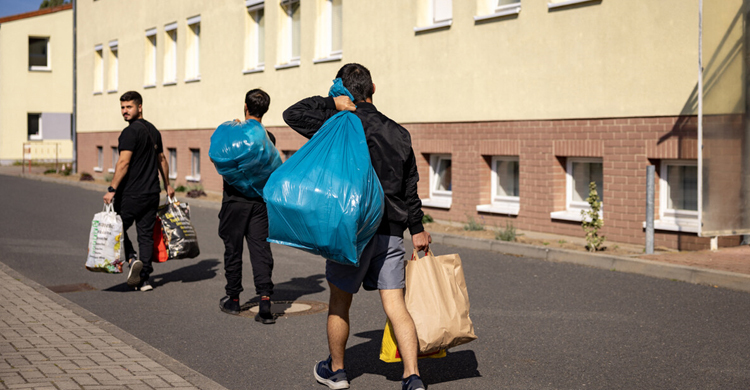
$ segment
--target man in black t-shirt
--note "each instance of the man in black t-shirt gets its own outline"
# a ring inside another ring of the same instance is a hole
[[[264,324],[274,324],[275,320],[271,312],[270,296],[273,292],[272,271],[274,262],[268,238],[268,216],[265,202],[262,197],[251,198],[244,195],[224,179],[223,184],[224,189],[221,210],[219,214],[219,234],[225,245],[224,255],[226,284],[225,288],[226,296],[220,300],[220,308],[223,312],[236,315],[240,313],[239,295],[243,290],[242,283],[243,238],[247,243],[253,272],[256,294],[260,297],[259,312],[254,319]],[[246,121],[256,121],[260,123],[270,104],[270,96],[260,89],[254,89],[246,93],[244,112]],[[269,139],[275,144],[275,137],[268,131]]]
[[[153,289],[148,280],[153,270],[152,264],[153,250],[153,232],[160,195],[159,176],[160,173],[168,196],[173,197],[175,193],[168,180],[169,165],[164,155],[160,132],[149,122],[142,118],[142,97],[138,92],[128,91],[120,97],[122,117],[130,124],[121,132],[119,139],[119,155],[112,181],[103,200],[108,204],[114,200],[114,209],[120,216],[123,223],[125,255],[130,267],[127,284],[141,291],[149,291]],[[139,248],[141,254],[139,258],[126,232],[135,221]]]

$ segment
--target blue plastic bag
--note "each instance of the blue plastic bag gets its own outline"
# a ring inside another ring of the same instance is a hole
[[[269,138],[264,127],[257,120],[249,119],[243,122],[235,121],[229,121],[222,124],[215,130],[210,139],[209,156],[221,176],[245,196],[252,197],[262,197],[263,189],[269,177],[282,163],[278,151]]]
[[[342,264],[358,266],[362,251],[378,229],[383,213],[383,191],[379,180],[372,166],[362,124],[359,118],[351,112],[343,111],[330,118],[311,139],[271,175],[264,190],[264,198],[267,204],[269,224],[269,241],[298,248]],[[335,96],[349,94],[337,78],[329,94]]]

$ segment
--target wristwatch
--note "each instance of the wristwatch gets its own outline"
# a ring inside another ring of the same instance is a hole
[[[108,192],[111,193],[117,192],[116,191],[116,189],[111,186],[108,187]]]

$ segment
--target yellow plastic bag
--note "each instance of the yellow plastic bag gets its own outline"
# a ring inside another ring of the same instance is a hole
[[[397,345],[395,336],[390,321],[387,320],[385,327],[381,345],[380,360],[388,363],[401,362],[401,357]],[[435,352],[424,354],[419,354],[418,359],[427,358],[441,358],[446,356],[446,350],[442,349]]]

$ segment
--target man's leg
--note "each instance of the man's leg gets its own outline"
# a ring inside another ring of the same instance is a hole
[[[380,290],[380,294],[384,310],[388,318],[391,322],[404,367],[403,378],[407,378],[411,375],[419,375],[417,359],[418,349],[418,341],[415,326],[412,318],[406,308],[403,289],[389,289],[385,290]]]
[[[225,288],[226,295],[232,298],[238,298],[243,289],[242,284],[242,268],[243,242],[249,214],[249,209],[248,205],[238,202],[224,202],[219,215],[220,220],[218,233],[225,245],[224,258],[225,277],[227,281]]]
[[[273,293],[272,271],[274,264],[270,244],[267,240],[268,236],[268,217],[265,203],[258,202],[252,205],[252,210],[250,215],[246,237],[254,278],[254,282],[257,294],[262,297],[270,297]]]
[[[156,222],[156,215],[160,197],[158,193],[156,194],[151,194],[138,197],[139,201],[139,211],[136,220],[136,226],[140,255],[140,259],[143,263],[143,267],[141,271],[141,282],[148,281],[150,275],[153,271],[152,261],[153,259],[153,249],[154,245],[153,234],[154,226]]]
[[[127,201],[124,196],[119,195],[114,198],[114,210],[121,218],[123,225],[123,243],[125,256],[125,260],[127,261],[138,256],[134,249],[131,241],[129,238],[127,231],[134,224],[136,213],[132,206],[132,201],[128,199]]]
[[[340,289],[333,284],[329,282],[330,294],[327,327],[329,350],[331,358],[331,371],[336,371],[344,368],[344,358],[346,345],[349,333],[349,310],[352,302],[353,294],[347,292]]]

